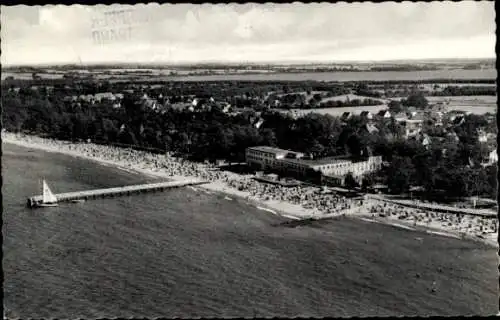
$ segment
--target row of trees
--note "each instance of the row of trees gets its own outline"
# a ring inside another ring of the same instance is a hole
[[[346,101],[338,100],[330,100],[319,104],[320,109],[321,108],[335,108],[348,107],[365,106],[369,106],[382,105],[383,103],[379,100],[367,98],[364,99],[354,99]]]
[[[381,101],[373,99],[367,98],[363,99],[341,100],[329,100],[327,95],[326,97],[319,94],[314,94],[308,101],[305,95],[299,94],[289,94],[284,96],[280,99],[281,103],[280,108],[285,109],[301,108],[305,109],[322,108],[337,108],[346,107],[367,106],[371,106],[384,104]],[[323,101],[324,97],[328,99],[324,103]]]
[[[366,120],[358,116],[353,116],[345,123],[329,115],[312,114],[296,119],[279,113],[267,111],[262,113],[264,123],[258,128],[253,125],[258,116],[252,110],[235,116],[229,116],[216,107],[206,111],[194,112],[170,110],[162,114],[151,110],[135,95],[125,95],[121,108],[114,109],[104,105],[66,105],[61,97],[40,96],[29,91],[6,92],[2,95],[3,113],[3,126],[10,131],[23,131],[68,140],[90,139],[107,143],[118,143],[175,152],[196,160],[226,159],[232,161],[243,161],[246,147],[258,145],[270,145],[312,154],[315,158],[348,154],[360,158],[368,154],[381,155],[389,164],[389,168],[379,173],[377,179],[387,183],[395,193],[408,190],[410,185],[422,185],[430,192],[443,189],[450,195],[491,194],[496,182],[491,180],[491,172],[476,164],[480,162],[481,146],[477,142],[477,127],[486,125],[479,116],[471,115],[456,131],[460,141],[434,139],[430,148],[426,148],[417,140],[405,140],[401,134],[404,128],[393,120],[377,120],[378,132],[366,131]],[[484,187],[472,187],[470,182],[484,183]],[[471,160],[477,165],[471,166]]]
[[[441,91],[433,91],[429,93],[429,95],[436,96],[496,96],[497,92],[495,86],[447,86]]]

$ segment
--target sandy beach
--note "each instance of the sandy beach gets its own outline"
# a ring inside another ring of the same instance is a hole
[[[132,170],[153,177],[174,180],[198,179],[209,182],[192,189],[208,192],[223,193],[228,201],[239,198],[260,209],[292,219],[322,219],[345,215],[358,217],[368,221],[379,222],[410,230],[423,229],[428,232],[458,238],[471,238],[497,246],[498,224],[497,219],[466,216],[459,217],[448,214],[429,212],[394,204],[388,204],[373,199],[355,200],[349,199],[330,193],[323,193],[319,187],[303,186],[289,188],[262,183],[252,179],[252,175],[243,175],[220,170],[214,165],[197,163],[173,157],[169,154],[161,155],[146,152],[88,143],[74,143],[59,141],[32,136],[2,132],[2,141],[26,147],[83,158],[118,167],[124,170]]]

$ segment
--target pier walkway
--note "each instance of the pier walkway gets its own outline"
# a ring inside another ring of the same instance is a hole
[[[427,203],[423,203],[418,201],[404,200],[389,199],[381,196],[375,195],[367,195],[367,199],[373,199],[404,206],[413,208],[445,213],[462,214],[480,216],[487,218],[497,218],[497,212],[493,210],[487,209],[482,209],[460,208],[455,207],[436,204]]]
[[[157,183],[134,185],[119,187],[72,192],[55,194],[58,202],[68,202],[76,200],[82,200],[93,199],[126,195],[137,193],[160,191],[167,189],[192,185],[198,185],[208,183],[207,181],[195,180],[184,180],[182,181],[173,181]],[[42,202],[42,195],[37,195],[27,198],[27,206],[32,207],[38,203]]]

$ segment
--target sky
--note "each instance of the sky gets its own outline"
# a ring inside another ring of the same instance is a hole
[[[304,4],[300,3],[284,4],[167,4],[92,6],[73,5],[69,6],[1,6],[1,61],[2,65],[37,64],[84,64],[108,62],[143,63],[252,62],[290,62],[294,61],[313,62],[374,61],[405,59],[476,58],[494,58],[496,38],[494,2],[480,1],[437,2],[329,3]],[[96,36],[119,34],[115,38],[100,42]],[[118,15],[119,10],[127,10],[126,14]],[[114,19],[108,18],[113,13],[117,15]]]

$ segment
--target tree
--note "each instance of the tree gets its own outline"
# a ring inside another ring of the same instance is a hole
[[[275,147],[277,143],[277,138],[275,132],[271,129],[267,128],[263,128],[260,133],[263,139],[263,143],[266,145]]]
[[[137,140],[135,134],[128,128],[127,128],[121,132],[118,136],[119,140],[119,142],[125,144],[135,146],[137,145]]]
[[[408,191],[411,183],[411,178],[414,174],[414,167],[409,157],[394,157],[388,169],[387,184],[391,192],[397,194],[403,193]]]
[[[362,179],[362,183],[361,185],[363,190],[365,191],[369,188],[373,186],[374,182],[374,179],[373,174],[369,173],[364,175],[363,175]]]
[[[423,93],[422,92],[418,92],[410,95],[407,99],[403,101],[404,105],[410,107],[410,106],[414,107],[418,109],[424,109],[428,106],[428,102]]]
[[[345,186],[349,189],[353,189],[359,186],[358,182],[357,182],[352,173],[353,172],[348,172],[344,180],[344,182]]]
[[[398,124],[396,120],[392,117],[387,125],[387,129],[389,129],[390,134],[394,137],[398,137],[402,136],[403,130],[402,126]]]
[[[402,105],[400,101],[395,100],[391,100],[388,105],[388,108],[391,113],[398,113],[402,111]]]
[[[306,179],[314,183],[318,183],[319,184],[321,182],[322,172],[311,168],[308,168],[305,173],[305,175]]]
[[[314,155],[314,157],[320,157],[324,154],[325,148],[322,144],[317,141],[315,141],[313,145],[312,145],[308,151]]]

